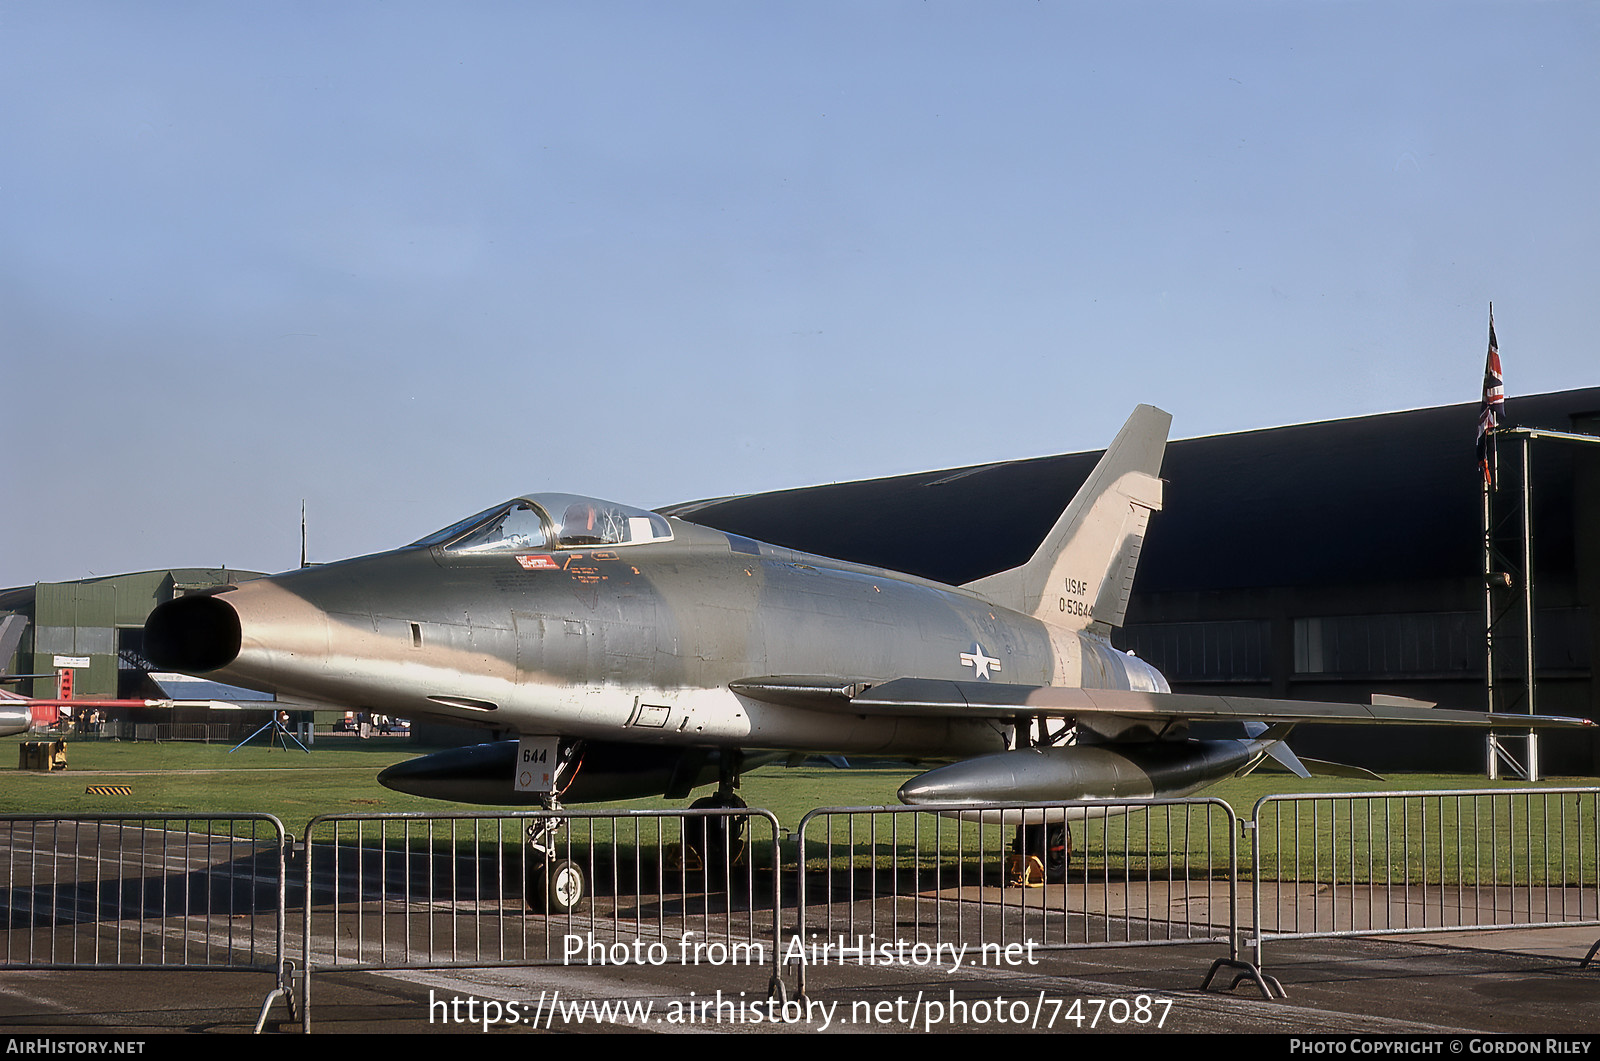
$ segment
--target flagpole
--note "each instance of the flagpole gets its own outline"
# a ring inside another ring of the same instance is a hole
[[[1536,712],[1536,681],[1534,589],[1532,542],[1532,495],[1531,436],[1525,434],[1522,439],[1522,495],[1523,517],[1523,582],[1525,621],[1525,660],[1527,679],[1527,712],[1531,718]],[[1527,734],[1527,754],[1526,773],[1528,782],[1540,781],[1537,734],[1530,724]]]
[[[1500,479],[1498,464],[1498,437],[1497,430],[1498,426],[1497,422],[1494,427],[1488,431],[1489,461],[1492,471],[1491,480],[1494,491],[1498,492]],[[1497,351],[1497,345],[1494,329],[1493,304],[1491,299],[1489,303],[1489,325],[1490,347],[1491,351]]]
[[[1485,640],[1485,673],[1486,709],[1492,714],[1496,709],[1495,669],[1495,595],[1497,588],[1509,588],[1509,577],[1496,570],[1494,543],[1493,498],[1499,492],[1498,442],[1498,422],[1495,399],[1503,400],[1503,383],[1499,371],[1492,300],[1489,304],[1489,340],[1485,363],[1482,399],[1479,416],[1479,456],[1481,479]],[[1492,730],[1487,739],[1488,752],[1487,777],[1497,779],[1500,750],[1497,736]]]
[[[1483,575],[1486,641],[1486,710],[1490,713],[1495,712],[1494,663],[1494,572],[1489,482],[1485,477],[1482,486],[1483,566]],[[1495,776],[1494,757],[1491,751],[1489,776],[1492,780]]]

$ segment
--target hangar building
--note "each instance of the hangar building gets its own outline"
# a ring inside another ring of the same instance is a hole
[[[1486,707],[1482,483],[1475,459],[1477,403],[1173,441],[1164,462],[1165,502],[1148,529],[1125,628],[1112,640],[1160,667],[1177,691],[1365,702],[1376,692],[1458,707]],[[699,523],[774,543],[961,584],[1024,562],[1094,465],[1099,453],[1072,454],[693,503],[671,510]],[[1535,441],[1532,478],[1538,713],[1600,718],[1600,620],[1600,447]],[[1367,727],[1323,727],[1297,729],[1293,743],[1302,754],[1378,768],[1483,772],[1487,762],[1483,734],[1437,728],[1389,729],[1381,740]],[[1518,425],[1600,436],[1600,387],[1507,399],[1508,419]],[[1600,737],[1543,737],[1540,755],[1543,775],[1600,775]],[[1524,643],[1502,637],[1496,658],[1516,660]]]
[[[43,583],[0,591],[0,617],[16,614],[29,620],[13,660],[0,660],[0,667],[10,664],[7,673],[55,675],[62,667],[73,671],[73,696],[80,699],[159,699],[172,696],[149,679],[150,667],[142,655],[143,623],[156,605],[186,593],[210,590],[260,576],[255,572],[220,569],[189,568],[140,572],[71,582]],[[129,721],[203,724],[208,721],[203,712],[139,712]],[[28,680],[13,688],[24,695],[47,698],[57,695],[54,677]]]
[[[1161,668],[1177,691],[1365,702],[1378,692],[1482,710],[1486,702],[1481,479],[1473,456],[1478,406],[1473,403],[1170,442],[1164,464],[1165,504],[1151,520],[1125,628],[1113,640]],[[691,503],[666,510],[706,525],[769,542],[960,584],[1024,562],[1096,462],[1095,451]],[[1533,506],[1538,712],[1600,718],[1600,454],[1600,446],[1534,443]],[[252,573],[186,568],[0,591],[0,614],[22,613],[32,621],[12,672],[51,673],[60,657],[75,658],[78,696],[154,696],[140,651],[142,624],[153,606],[176,595],[255,577]],[[1306,726],[1297,730],[1293,743],[1301,754],[1377,768],[1484,772],[1483,734],[1442,728],[1386,729]],[[1507,399],[1508,418],[1522,425],[1600,436],[1599,387]],[[1541,754],[1544,775],[1600,775],[1600,735],[1545,737]],[[1513,660],[1523,651],[1514,635],[1501,643]]]

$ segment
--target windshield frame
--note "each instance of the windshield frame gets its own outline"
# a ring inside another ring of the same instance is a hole
[[[667,518],[647,510],[581,495],[544,493],[516,497],[434,532],[411,544],[415,547],[435,548],[457,555],[553,552],[586,549],[606,550],[674,540],[674,534]],[[537,519],[542,541],[534,542],[524,534],[478,542],[478,538],[503,527],[518,512],[525,512],[518,530],[529,532],[528,515]],[[584,533],[567,532],[564,526],[576,510],[585,516]]]

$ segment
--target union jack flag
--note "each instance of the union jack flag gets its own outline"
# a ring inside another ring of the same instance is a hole
[[[1486,487],[1492,484],[1491,437],[1490,432],[1501,425],[1504,414],[1504,387],[1491,307],[1490,315],[1488,348],[1484,378],[1482,402],[1478,424],[1477,445],[1478,462]]]

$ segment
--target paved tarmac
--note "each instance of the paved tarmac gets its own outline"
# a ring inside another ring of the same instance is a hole
[[[1477,1052],[1466,1037],[1505,1035],[1572,1037],[1538,1052],[1589,1046],[1600,1027],[1600,964],[1583,962],[1599,937],[1592,889],[1519,889],[1519,906],[1495,887],[1476,890],[1481,908],[1438,886],[1350,891],[1315,885],[1274,886],[1263,922],[1288,927],[1332,915],[1341,931],[1376,927],[1379,911],[1408,925],[1441,923],[1441,915],[1549,917],[1546,907],[1589,926],[1268,941],[1263,969],[1282,992],[1232,968],[1212,969],[1224,957],[1229,887],[1213,880],[1021,889],[961,883],[895,896],[870,890],[881,874],[851,877],[838,895],[810,907],[817,936],[866,934],[875,941],[869,962],[858,954],[801,967],[740,959],[659,965],[628,949],[628,940],[770,939],[771,908],[759,894],[729,899],[730,890],[660,894],[612,889],[595,895],[570,919],[529,914],[519,889],[488,888],[470,863],[366,853],[342,861],[321,856],[314,864],[313,975],[267,1005],[264,1031],[373,1034],[567,1032],[600,1033],[1118,1033],[1408,1037],[1448,1052]],[[0,970],[0,1047],[13,1054],[61,1036],[103,1036],[116,1041],[253,1031],[275,983],[260,972],[51,969],[50,963],[271,964],[278,879],[255,840],[224,841],[202,833],[96,826],[92,836],[58,830],[14,836],[19,882],[5,892],[5,960],[17,967]],[[561,953],[564,934],[586,926],[623,952],[603,965],[510,964]],[[507,959],[503,966],[328,971],[336,963],[452,961],[474,953]],[[1184,939],[1177,944],[1046,950],[1023,940],[1060,942],[1112,938]],[[288,952],[299,951],[298,886],[289,900]],[[875,949],[903,932],[910,950]],[[998,939],[1012,949],[981,950]]]
[[[1551,1035],[1586,1043],[1600,1030],[1600,967],[1579,968],[1595,937],[1595,929],[1540,929],[1406,939],[1345,939],[1282,942],[1272,945],[1266,970],[1280,981],[1288,997],[1267,999],[1249,979],[1230,989],[1226,974],[1207,992],[1199,987],[1220,951],[1215,944],[1046,952],[1024,967],[957,971],[925,966],[847,964],[812,968],[804,998],[797,997],[792,971],[778,1002],[768,1005],[770,973],[766,968],[631,965],[317,973],[308,1000],[300,986],[298,1005],[309,1005],[313,1032],[369,1034],[559,1032],[605,1033],[754,1032],[820,1033],[1004,1032],[1409,1036]],[[0,1035],[143,1037],[185,1033],[249,1033],[255,1025],[272,978],[254,973],[26,971],[0,972]],[[269,1008],[266,1033],[299,1032],[302,1022],[281,999]]]

